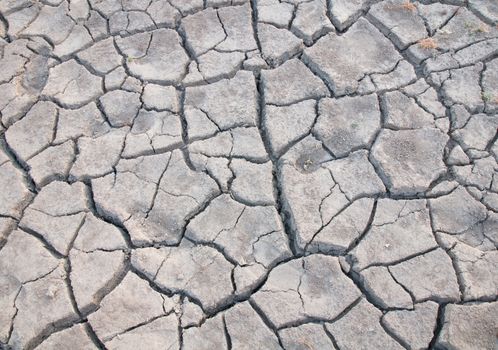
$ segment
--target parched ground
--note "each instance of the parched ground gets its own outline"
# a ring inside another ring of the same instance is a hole
[[[388,1],[364,0],[168,0],[0,0],[0,349],[180,349],[189,350],[432,349],[493,350],[498,348],[498,4],[497,0]]]

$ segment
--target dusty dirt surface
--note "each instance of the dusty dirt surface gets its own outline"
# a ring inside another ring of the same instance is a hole
[[[498,2],[494,0],[328,0],[0,0],[0,349],[181,349],[188,350],[259,349],[314,350],[330,349],[496,349],[498,324]]]

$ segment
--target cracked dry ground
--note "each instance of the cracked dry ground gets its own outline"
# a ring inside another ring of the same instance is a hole
[[[397,0],[145,0],[0,0],[0,349],[355,349],[495,349],[498,324],[498,3],[494,0],[459,0],[408,2]]]

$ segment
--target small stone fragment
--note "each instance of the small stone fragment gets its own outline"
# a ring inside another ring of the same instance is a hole
[[[54,43],[60,43],[69,35],[74,25],[74,21],[67,15],[68,5],[66,2],[61,2],[55,6],[43,6],[37,16],[22,32],[24,35],[31,36],[46,36]]]
[[[214,82],[220,79],[229,78],[233,76],[240,69],[245,58],[245,54],[238,52],[220,52],[212,50],[198,57],[199,65],[199,70],[205,81],[209,83]]]
[[[179,336],[178,321],[176,315],[170,313],[170,315],[157,318],[150,322],[133,329],[122,334],[117,335],[105,344],[107,349],[114,349],[114,350],[126,348],[146,348],[151,350],[168,349],[177,349],[179,346]]]
[[[251,306],[249,302],[246,302],[237,304],[227,311],[225,315],[226,328],[227,332],[230,337],[233,347],[237,349],[246,349],[256,348],[262,344],[269,350],[273,350],[282,349],[276,336],[266,325],[260,317]]]
[[[377,90],[385,90],[398,89],[409,84],[413,82],[417,79],[414,68],[411,64],[404,60],[399,62],[397,67],[391,72],[383,74],[375,74],[375,73],[371,75],[372,82],[375,86]]]
[[[470,149],[481,150],[485,150],[488,145],[494,138],[498,130],[498,115],[492,116],[484,114],[478,114],[470,116],[464,127],[454,131],[452,135],[462,146],[464,150]]]
[[[81,137],[78,141],[77,145],[79,152],[69,174],[76,179],[84,179],[92,177],[98,177],[110,172],[119,160],[124,144],[125,137],[128,131],[127,127],[119,129],[114,129],[105,135],[95,138],[91,138]]]
[[[416,6],[411,7],[403,0],[390,0],[373,5],[369,12],[369,18],[376,24],[380,26],[382,31],[391,38],[399,49],[404,49],[408,46],[422,39],[428,35],[423,19],[418,14]]]
[[[496,346],[496,330],[498,326],[498,302],[463,305],[447,305],[444,314],[444,324],[436,344],[441,347],[450,348],[463,349],[471,347],[476,347],[484,349],[491,349]]]
[[[272,0],[270,1],[258,2],[257,6],[258,14],[258,21],[265,23],[271,24],[278,28],[288,27],[293,15],[294,7],[292,4],[287,3],[276,0]]]
[[[429,200],[432,214],[434,229],[440,231],[452,234],[457,234],[462,233],[469,229],[473,228],[476,224],[483,221],[487,216],[485,207],[480,203],[472,198],[472,197],[462,186],[447,195]]]
[[[425,191],[430,185],[435,180],[447,170],[443,162],[443,150],[449,137],[436,129],[417,129],[415,130],[402,130],[396,131],[386,130],[382,130],[375,142],[372,148],[371,158],[378,169],[391,192],[397,194],[412,194]]]
[[[361,299],[359,303],[352,308],[348,313],[334,323],[326,323],[325,326],[333,336],[340,349],[368,349],[372,348],[381,349],[404,349],[398,343],[385,332],[380,324],[382,313],[364,299]]]
[[[314,236],[309,246],[310,250],[317,250],[326,253],[341,253],[348,249],[363,233],[367,227],[373,208],[374,200],[370,198],[362,198],[355,201],[344,209],[329,222]],[[323,201],[321,206],[325,206],[327,202]]]
[[[449,153],[447,161],[448,165],[465,165],[469,164],[470,161],[468,157],[463,150],[459,145],[456,145]]]
[[[24,174],[9,161],[0,165],[0,185],[2,189],[0,192],[0,214],[11,217],[19,218],[25,206],[29,204],[32,194],[24,178]]]
[[[121,65],[123,58],[119,55],[114,46],[113,39],[109,38],[101,41],[95,44],[89,48],[77,54],[77,55],[83,62],[88,64],[97,71],[102,74],[106,74],[110,72],[117,67]]]
[[[87,214],[75,240],[73,247],[83,252],[90,252],[98,250],[107,251],[126,249],[126,244],[121,231],[117,227],[110,224],[97,218],[91,214]]]
[[[98,99],[101,104],[104,112],[110,123],[114,127],[131,126],[136,116],[141,105],[140,99],[140,95],[136,93],[120,90],[115,90],[107,93]]]
[[[389,40],[365,19],[360,19],[343,35],[329,34],[322,38],[313,46],[304,50],[303,59],[311,68],[325,80],[336,95],[340,96],[356,92],[359,80],[366,74],[373,73],[387,73],[395,67],[401,57]],[[368,54],[358,56],[356,52],[368,52]]]
[[[57,112],[56,106],[50,102],[37,102],[30,110],[25,117],[10,127],[5,134],[7,141],[21,159],[26,161],[49,146],[53,138],[54,130],[56,126]]]
[[[233,159],[230,165],[235,177],[232,183],[231,189],[235,197],[248,202],[254,205],[270,205],[275,203],[273,185],[272,166],[270,162],[259,164],[252,163],[242,159]]]
[[[410,98],[398,91],[393,91],[385,94],[382,99],[386,116],[384,123],[385,127],[396,129],[410,129],[429,128],[434,126],[434,120],[433,116],[420,107],[415,101],[414,99]]]
[[[356,21],[360,16],[365,8],[370,4],[370,0],[359,0],[355,1],[343,0],[337,0],[332,2],[331,3],[330,10],[330,14],[332,22],[340,31],[344,30]]]
[[[52,97],[60,103],[72,108],[76,107],[80,107],[97,98],[102,92],[102,79],[92,74],[85,68],[74,60],[70,60],[49,69],[49,75],[47,83],[43,89],[42,94]]]
[[[119,282],[119,278],[123,275],[124,269],[124,253],[119,251],[112,252],[96,251],[88,253],[73,249],[69,255],[71,266],[70,280],[75,299],[79,309],[84,310],[91,307],[97,307],[103,296],[113,287]]]
[[[168,84],[179,82],[186,73],[189,59],[185,51],[181,45],[180,37],[174,30],[162,28],[148,33],[141,33],[115,40],[125,58],[125,63],[132,75],[142,80],[151,82],[170,83]]]
[[[262,78],[265,96],[265,101],[267,104],[284,105],[289,105],[306,99],[323,97],[329,94],[327,89],[323,82],[316,76],[298,59],[291,59],[275,69],[262,72]]]
[[[411,256],[428,250],[437,246],[431,228],[429,213],[424,200],[412,200],[408,201],[402,200],[380,199],[377,204],[376,212],[370,230],[354,249],[351,252],[354,261],[356,270],[361,270],[370,265],[391,264]]]
[[[465,105],[471,110],[477,112],[483,111],[484,107],[484,103],[482,99],[482,92],[479,83],[481,72],[483,68],[482,64],[476,64],[476,65],[451,71],[451,77],[443,83],[442,91],[449,104],[458,103]]]
[[[282,339],[282,343],[285,349],[290,350],[313,349],[329,349],[333,348],[333,344],[331,340],[325,332],[323,326],[316,324],[305,324],[300,326],[288,328],[279,331],[280,338]]]
[[[224,40],[226,36],[216,10],[209,8],[189,16],[182,20],[182,27],[186,34],[188,44],[192,49],[197,57],[213,48]]]
[[[179,112],[179,103],[178,99],[177,92],[172,86],[164,86],[153,84],[147,84],[144,89],[143,96],[144,105],[146,108],[153,109],[160,111],[167,110],[173,112]]]
[[[314,128],[318,138],[323,141],[325,146],[332,151],[335,156],[340,157],[346,156],[351,152],[360,148],[366,148],[371,144],[380,127],[380,112],[377,97],[373,95],[353,97],[345,97],[338,100],[332,99],[321,99],[319,106],[319,116]]]
[[[65,348],[69,348],[73,347],[76,342],[81,349],[90,350],[98,349],[94,344],[92,340],[88,334],[85,328],[84,324],[76,324],[70,328],[53,334],[40,344],[37,349],[43,350],[60,349]]]
[[[237,126],[255,126],[257,114],[257,94],[256,85],[252,73],[240,71],[231,79],[222,80],[205,86],[191,87],[186,88],[185,97],[185,106],[197,108],[201,110],[208,115],[209,119],[215,123],[222,130]]]
[[[91,137],[97,137],[106,133],[112,128],[106,123],[102,114],[99,110],[94,102],[92,102],[80,108],[72,110],[60,109],[59,114],[56,137],[54,141],[57,143],[61,143],[70,139],[75,139],[82,136]]]
[[[54,323],[60,320],[64,320],[67,322],[73,322],[77,320],[78,316],[74,310],[71,302],[67,286],[65,282],[66,274],[62,265],[44,277],[27,284],[23,286],[16,300],[17,313],[13,323],[13,330],[8,344],[16,348],[29,348],[31,343],[36,337],[55,330]]]
[[[258,34],[261,45],[262,57],[272,66],[280,65],[294,56],[302,49],[303,45],[302,40],[296,37],[296,36],[286,29],[277,28],[272,25],[263,23],[258,23]]]
[[[305,135],[310,132],[316,117],[315,112],[315,106],[316,102],[313,100],[307,100],[288,106],[284,106],[280,107],[271,105],[266,105],[266,112],[264,120],[264,124],[269,136],[270,145],[275,155],[279,155],[294,142]]]
[[[59,58],[64,59],[71,57],[71,55],[92,43],[92,38],[88,31],[84,26],[80,25],[75,25],[68,36],[63,42],[59,44],[54,46],[53,54],[57,55]]]
[[[408,310],[390,311],[385,314],[381,321],[385,326],[388,329],[395,334],[413,349],[421,350],[423,349],[427,349],[433,337],[438,315],[438,304],[428,301],[420,304],[416,304],[414,310]]]
[[[362,150],[351,153],[348,157],[332,161],[323,165],[329,169],[334,179],[339,185],[341,190],[350,201],[362,196],[373,196],[377,194],[385,192],[385,187],[368,158],[368,152],[364,150]]]
[[[374,303],[384,309],[395,308],[402,308],[409,309],[413,308],[413,302],[409,294],[405,291],[401,285],[396,282],[386,267],[380,266],[374,266],[361,271],[361,280],[364,286],[365,290],[369,293],[371,298],[376,302]]]
[[[279,215],[273,207],[246,206],[233,200],[229,195],[222,195],[212,201],[206,209],[192,220],[188,225],[184,235],[191,240],[198,243],[214,244],[219,247],[233,260],[243,267],[248,267],[255,264],[262,265],[265,269],[270,267],[290,256],[287,237],[285,236]]]
[[[219,129],[209,118],[207,114],[198,109],[187,106],[185,109],[184,113],[187,124],[187,133],[189,140],[194,141],[198,139],[202,139],[214,136]]]
[[[31,230],[42,236],[53,248],[63,255],[67,255],[72,241],[76,235],[83,221],[85,214],[83,213],[78,213],[61,216],[53,216],[36,209],[32,209],[33,206],[30,206],[25,210],[24,215],[19,224],[23,228],[27,230]]]
[[[228,349],[227,341],[225,338],[224,320],[220,314],[212,318],[206,320],[203,324],[198,327],[193,327],[183,330],[183,345],[185,350],[208,350],[215,349],[224,350]]]
[[[303,171],[293,164],[284,166],[279,175],[279,180],[281,184],[284,210],[290,215],[292,228],[296,234],[296,246],[300,249],[304,249],[324,224],[323,215],[330,216],[329,220],[340,210],[348,204],[346,196],[340,191],[333,191],[336,184],[332,178],[331,173],[319,165],[312,171]],[[333,203],[322,215],[321,208],[321,203],[326,197],[331,197]],[[304,162],[310,161],[310,166],[314,166],[310,158],[305,158]]]
[[[259,291],[252,296],[253,300],[275,326],[279,328],[299,322],[309,317],[332,320],[336,317],[357,299],[361,294],[352,281],[343,274],[337,258],[320,255],[311,255],[304,258],[294,260],[278,266],[271,271],[267,281]]]
[[[218,9],[218,15],[223,27],[226,37],[216,48],[221,51],[225,52],[257,50],[258,48],[253,30],[252,19],[252,9],[249,1],[243,0],[231,0],[232,5],[236,5],[240,4],[242,6],[229,6]]]
[[[151,321],[155,318],[164,315],[163,305],[165,297],[150,288],[148,283],[132,273],[128,273],[119,285],[101,301],[99,309],[88,316],[88,320],[97,335],[101,341],[106,342],[130,328]],[[141,295],[141,298],[136,298],[137,295]]]
[[[196,304],[187,300],[185,300],[182,307],[183,307],[181,316],[180,317],[181,326],[184,327],[196,326],[200,326],[201,322],[204,321],[205,315],[201,308]]]
[[[72,141],[68,141],[60,145],[50,147],[40,153],[32,158],[27,163],[30,168],[30,174],[37,186],[44,186],[49,182],[56,179],[64,179],[68,176],[72,161],[73,161],[75,152],[75,146]]]
[[[59,216],[70,215],[87,211],[86,186],[81,182],[75,182],[71,184],[59,181],[54,181],[44,187],[38,194],[30,206],[31,209],[37,210],[52,216]]]
[[[402,285],[412,293],[416,301],[432,300],[439,301],[456,301],[460,300],[460,293],[455,271],[450,257],[440,248],[390,267],[389,269],[395,279]]]
[[[498,269],[498,251],[482,251],[457,241],[452,243],[452,247],[449,251],[450,256],[452,256],[462,284],[463,284],[463,296],[465,300],[492,299],[496,293],[495,293],[498,288],[498,278],[494,272]],[[454,241],[453,236],[449,241]]]
[[[486,105],[486,112],[498,113],[498,72],[498,59],[495,59],[490,62],[486,64],[486,67],[482,77],[483,95],[483,99]]]
[[[299,4],[292,23],[291,31],[297,34],[298,37],[302,38],[307,45],[312,45],[314,40],[325,34],[334,30],[334,28],[327,15],[327,6],[322,0],[314,0],[309,2],[304,2]]]
[[[223,255],[213,248],[206,246],[195,246],[189,244],[178,247],[156,249],[152,248],[145,248],[134,251],[132,259],[133,266],[152,279],[161,287],[178,292],[183,291],[202,304],[203,309],[207,311],[212,310],[229,300],[234,291],[230,277],[233,265],[226,260]],[[149,255],[157,258],[153,264],[149,259]],[[211,289],[213,284],[217,286],[216,290]]]

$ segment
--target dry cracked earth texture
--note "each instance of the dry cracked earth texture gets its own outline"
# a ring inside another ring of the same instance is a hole
[[[498,322],[498,3],[494,0],[401,1],[397,0],[0,0],[0,349],[8,349],[384,349],[496,349]]]

